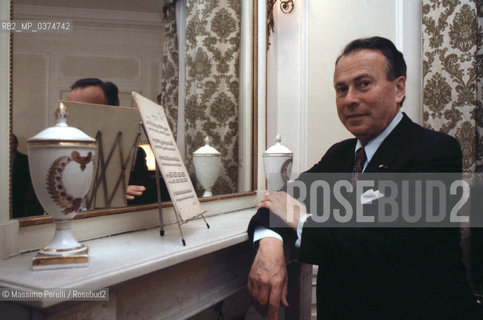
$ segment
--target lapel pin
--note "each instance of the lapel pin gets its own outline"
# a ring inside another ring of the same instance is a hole
[[[386,169],[389,167],[383,164],[381,164],[380,163],[379,168],[383,168]]]

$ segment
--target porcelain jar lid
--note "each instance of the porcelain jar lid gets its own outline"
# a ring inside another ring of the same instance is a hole
[[[281,136],[277,134],[276,139],[276,143],[267,149],[263,154],[264,157],[269,156],[269,157],[276,156],[280,157],[281,156],[292,156],[293,152],[285,146],[281,144]]]
[[[210,140],[209,137],[205,137],[204,141],[205,143],[205,145],[196,150],[193,154],[193,156],[221,156],[221,153],[217,150],[211,146],[209,144]]]
[[[75,127],[69,127],[66,121],[68,114],[68,112],[66,107],[61,101],[59,105],[55,111],[56,122],[55,126],[47,128],[42,131],[33,137],[27,140],[27,144],[35,144],[41,142],[62,142],[91,143],[95,144],[96,140]]]

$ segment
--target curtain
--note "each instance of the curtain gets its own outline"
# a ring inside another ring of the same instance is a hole
[[[212,141],[211,145],[222,153],[222,168],[218,179],[213,187],[213,194],[225,194],[237,191],[238,175],[238,129],[239,107],[239,68],[240,46],[241,4],[240,0],[188,0],[186,18],[186,78],[185,123],[186,161],[190,175],[195,176],[192,161],[192,153],[203,145],[205,136],[209,136]]]
[[[164,20],[164,28],[165,36],[163,45],[162,66],[162,70],[161,91],[159,99],[160,104],[164,107],[168,122],[176,139],[177,134],[178,112],[178,85],[179,79],[178,42],[176,24],[176,15],[174,3],[168,0],[163,6]]]

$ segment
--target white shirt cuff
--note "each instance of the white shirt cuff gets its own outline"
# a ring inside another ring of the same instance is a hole
[[[259,241],[260,239],[270,237],[278,239],[283,243],[283,240],[281,236],[277,233],[263,226],[257,225],[254,232],[253,242]],[[303,226],[306,221],[311,215],[312,214],[307,214],[302,217],[299,221],[297,227],[296,234],[297,232],[297,239],[295,243],[295,247],[300,248],[302,235]]]
[[[296,248],[300,248],[301,243],[303,226],[306,221],[311,215],[312,214],[307,214],[303,216],[302,216],[299,221],[298,223],[296,233],[297,231],[297,239],[295,243]]]
[[[255,228],[253,240],[254,244],[257,241],[261,240],[259,239],[270,237],[279,239],[283,244],[283,240],[281,236],[277,233],[263,226],[259,225],[258,224]]]

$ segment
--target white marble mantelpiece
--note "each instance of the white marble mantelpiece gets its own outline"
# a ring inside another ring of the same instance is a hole
[[[44,299],[34,301],[0,302],[0,320],[4,317],[20,319],[61,319],[75,315],[79,318],[88,319],[186,319],[246,288],[246,283],[253,256],[253,250],[246,232],[248,223],[255,210],[254,208],[208,217],[207,222],[211,225],[209,230],[202,220],[195,220],[182,225],[186,246],[183,246],[177,225],[165,226],[165,237],[160,237],[158,228],[117,235],[83,242],[89,247],[90,265],[85,268],[79,268],[33,271],[31,267],[31,261],[36,252],[25,253],[0,261],[0,287],[30,290],[41,290],[63,288],[87,288],[92,289],[109,288],[109,300],[93,302]],[[299,264],[290,264],[289,273],[295,282],[290,293],[293,299],[290,303],[295,307],[285,313],[300,314],[300,309],[307,309],[305,301],[311,297],[301,293],[310,291],[310,280],[304,280],[311,272]],[[248,304],[248,301],[237,301],[238,305]]]
[[[179,317],[182,313],[184,317],[194,314],[238,291],[244,286],[248,270],[250,249],[247,242],[246,228],[254,208],[206,218],[211,228],[207,228],[202,220],[194,220],[182,225],[186,246],[183,246],[177,225],[165,226],[165,237],[160,237],[158,228],[118,235],[84,242],[89,248],[90,261],[88,268],[79,268],[33,271],[31,267],[31,261],[36,252],[26,253],[0,261],[0,287],[30,290],[40,290],[60,288],[88,288],[93,289],[110,288],[109,302],[87,303],[82,312],[98,314],[101,310],[110,319],[129,318],[136,314],[140,316],[138,308],[145,312],[147,307],[140,302],[129,303],[146,294],[153,298],[156,290],[145,289],[149,284],[157,283],[160,291],[157,305],[165,303],[163,315]],[[26,301],[21,303],[24,307],[13,304],[22,312],[21,308],[32,307],[47,318],[46,314],[61,314],[72,311],[61,306],[72,302],[63,303],[59,300],[46,299],[37,301]],[[227,263],[231,260],[239,265],[241,277],[233,277],[229,274],[234,267]],[[200,266],[213,272],[218,276],[206,279],[206,273],[200,277]],[[213,290],[200,296],[194,288],[190,288],[190,282],[206,292],[207,286]],[[147,317],[155,316],[160,310],[149,310]],[[12,313],[12,309],[5,311],[5,303],[2,311]],[[183,306],[181,314],[176,306]],[[232,259],[228,259],[233,254],[237,255]],[[194,300],[187,297],[194,296]],[[218,261],[221,256],[223,261]]]
[[[90,263],[89,267],[51,270],[33,271],[31,267],[31,261],[36,252],[26,253],[6,259],[0,262],[0,287],[43,290],[57,288],[87,288],[96,289],[110,287],[121,284],[127,281],[201,257],[244,242],[248,239],[246,232],[247,224],[255,209],[249,209],[207,218],[210,228],[206,228],[203,220],[194,220],[182,225],[186,246],[182,245],[179,231],[177,225],[165,226],[165,237],[160,237],[158,228],[124,234],[83,242],[89,247]],[[46,308],[60,303],[63,301],[46,299],[24,303],[40,308]]]

